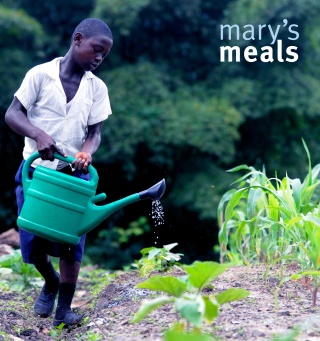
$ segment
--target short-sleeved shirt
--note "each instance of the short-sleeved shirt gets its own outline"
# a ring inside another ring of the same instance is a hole
[[[61,56],[47,63],[41,64],[31,69],[26,75],[19,89],[14,95],[21,103],[27,111],[28,120],[35,126],[41,129],[53,138],[59,148],[63,150],[67,155],[74,156],[81,150],[87,134],[87,127],[105,120],[111,114],[111,110],[107,87],[103,81],[90,72],[85,71],[76,94],[68,106],[66,95],[62,86],[59,75]],[[23,158],[26,159],[33,153],[37,151],[37,146],[36,141],[25,136],[25,144],[23,152]],[[56,169],[59,160],[49,161],[44,161],[39,159],[34,162],[32,166],[35,167],[40,164],[49,168]]]

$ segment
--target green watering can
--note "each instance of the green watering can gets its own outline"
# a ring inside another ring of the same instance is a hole
[[[94,204],[107,198],[105,193],[95,195],[99,177],[95,168],[91,165],[87,168],[91,176],[91,181],[84,180],[41,166],[37,166],[31,179],[29,175],[29,169],[33,161],[41,156],[38,152],[31,155],[26,161],[23,167],[22,174],[22,179],[25,201],[22,209],[20,215],[17,220],[17,224],[21,229],[41,237],[57,242],[75,245],[80,242],[80,237],[94,228],[114,212],[127,205],[140,200],[148,198],[152,200],[157,200],[161,198],[165,190],[166,185],[164,179],[145,191],[131,195],[119,200],[105,205],[99,206]],[[69,156],[65,157],[55,153],[55,158],[70,163],[74,162],[75,158]]]

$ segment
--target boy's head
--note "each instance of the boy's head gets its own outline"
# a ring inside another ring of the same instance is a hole
[[[82,21],[75,29],[72,35],[71,48],[73,59],[79,67],[86,71],[91,71],[97,68],[110,51],[113,43],[112,33],[109,27],[101,20],[93,18],[89,18]]]
[[[75,34],[78,32],[82,33],[85,39],[86,38],[87,39],[96,36],[107,36],[112,42],[113,40],[112,33],[108,25],[102,21],[98,19],[94,18],[87,18],[80,22],[75,29],[72,35],[72,39],[71,40],[73,41]]]

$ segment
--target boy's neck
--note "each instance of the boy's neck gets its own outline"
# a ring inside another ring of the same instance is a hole
[[[81,79],[84,73],[84,70],[78,67],[75,67],[76,64],[72,62],[68,56],[69,55],[67,55],[60,60],[60,66],[59,77],[64,91],[66,96],[67,102],[67,103],[71,101],[73,99],[77,92],[81,82]]]
[[[60,61],[60,77],[65,77],[72,78],[76,77],[76,78],[80,77],[81,78],[84,73],[84,69],[80,68],[71,60],[70,55],[68,52]]]

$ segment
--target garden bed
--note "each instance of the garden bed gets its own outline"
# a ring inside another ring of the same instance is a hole
[[[0,292],[0,340],[94,340],[135,341],[142,340],[151,341],[162,340],[163,333],[177,320],[177,316],[172,306],[166,305],[155,310],[139,323],[135,324],[129,323],[133,316],[138,310],[143,299],[156,297],[157,293],[135,288],[137,284],[143,280],[137,271],[119,272],[111,282],[96,293],[92,292],[92,284],[88,275],[91,269],[84,269],[80,278],[76,296],[74,300],[74,306],[86,314],[84,322],[76,328],[59,330],[51,328],[52,317],[45,319],[33,315],[33,303],[40,289],[33,289],[20,292]],[[275,309],[274,293],[279,282],[277,269],[272,269],[266,282],[264,280],[265,267],[260,265],[251,267],[239,266],[230,268],[213,281],[214,289],[210,288],[204,289],[209,293],[218,293],[229,288],[242,288],[250,291],[250,296],[244,299],[222,306],[219,316],[211,325],[204,327],[204,331],[216,336],[223,340],[271,340],[280,335],[287,335],[292,332],[294,327],[300,327],[300,332],[295,340],[320,340],[320,328],[318,323],[320,316],[319,307],[311,308],[311,295],[308,289],[299,282],[289,282],[283,285],[279,293],[279,308]],[[172,270],[170,275],[179,276],[184,274],[181,270]],[[287,275],[294,273],[298,270],[289,266],[286,270]]]

